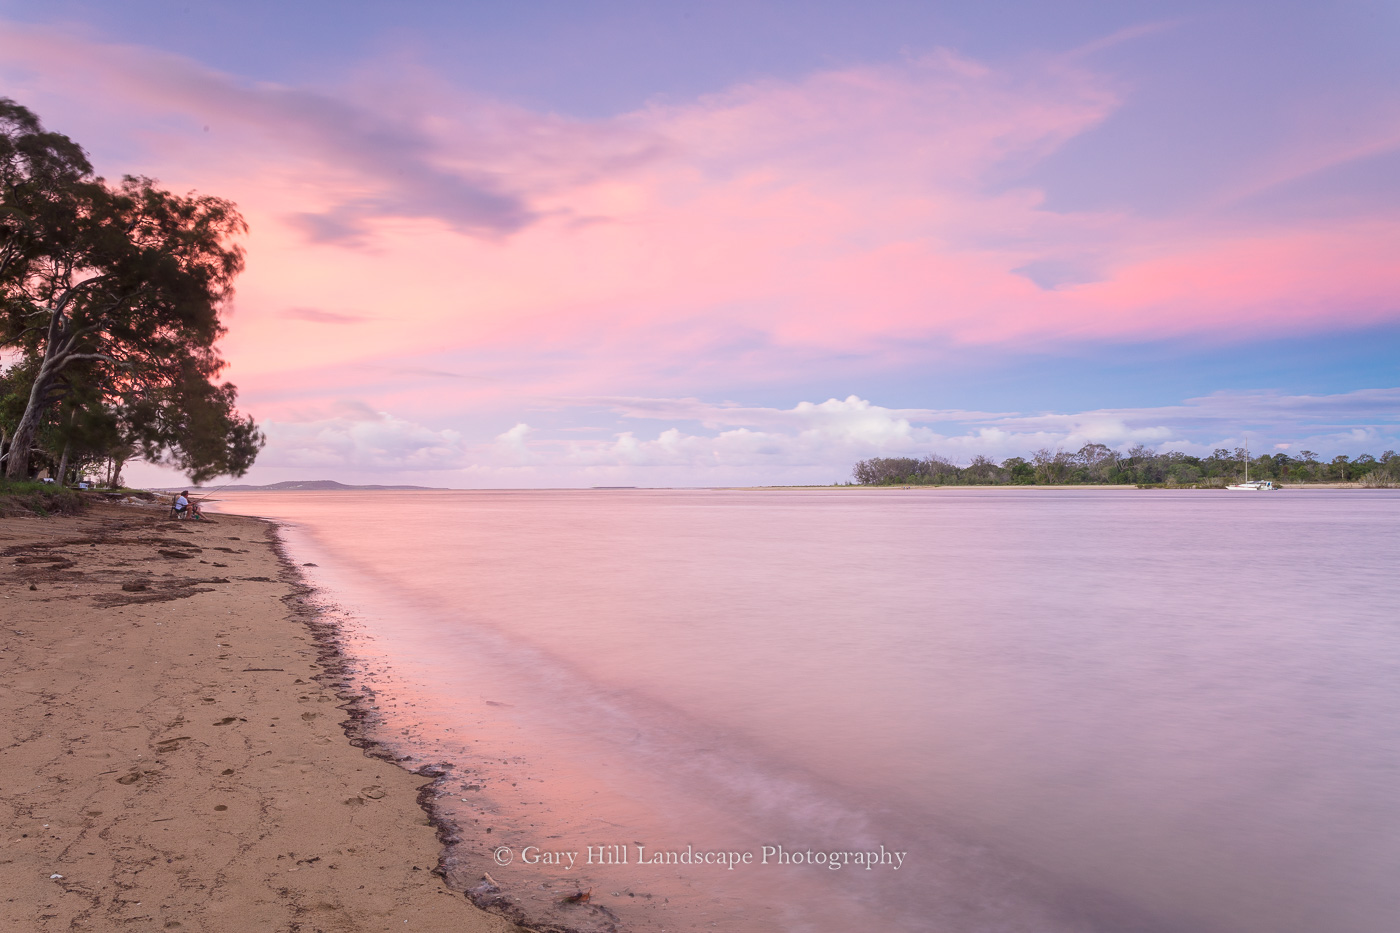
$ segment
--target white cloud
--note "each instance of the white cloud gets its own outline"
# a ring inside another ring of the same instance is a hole
[[[777,408],[677,399],[622,397],[553,400],[560,423],[548,428],[523,422],[473,443],[457,430],[428,428],[354,401],[340,401],[332,412],[304,421],[273,421],[263,425],[270,439],[250,481],[265,469],[281,478],[308,478],[307,471],[364,482],[400,481],[456,486],[563,486],[618,485],[671,486],[829,483],[847,478],[855,461],[876,456],[921,456],[938,453],[964,463],[979,454],[999,460],[1044,448],[1074,450],[1093,441],[1124,451],[1137,444],[1194,454],[1243,445],[1247,433],[1253,449],[1314,450],[1325,456],[1400,449],[1400,389],[1372,389],[1330,396],[1285,396],[1269,392],[1221,393],[1160,407],[1041,413],[988,412],[926,408],[887,408],[856,396]],[[602,439],[579,438],[567,414],[568,407],[610,411],[637,425]]]
[[[979,454],[999,459],[1030,453],[1042,447],[1075,450],[1087,443],[1102,443],[1125,452],[1136,444],[1203,455],[1218,447],[1238,447],[1248,434],[1260,446],[1310,446],[1317,449],[1357,452],[1397,445],[1400,389],[1373,389],[1330,396],[1286,396],[1268,392],[1221,393],[1162,407],[1031,414],[934,409],[888,409],[856,396],[816,403],[804,401],[786,409],[708,403],[695,399],[600,397],[573,400],[576,404],[603,407],[631,420],[673,422],[649,438],[640,430],[623,431],[610,440],[536,439],[533,447],[540,467],[666,474],[685,473],[695,482],[747,470],[750,482],[823,481],[820,477],[844,476],[856,460],[877,456],[919,456],[937,452],[964,462]],[[675,422],[695,424],[689,431]]]
[[[536,459],[525,441],[533,429],[527,424],[522,422],[495,437],[492,446],[493,459],[499,462],[521,464],[527,464]]]
[[[455,430],[436,430],[358,405],[344,406],[355,410],[346,415],[308,422],[266,422],[262,426],[269,442],[257,461],[259,467],[335,469],[376,472],[413,472],[457,469],[467,464],[467,454],[462,435]]]

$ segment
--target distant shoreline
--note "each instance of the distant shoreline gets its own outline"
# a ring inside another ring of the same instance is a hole
[[[1137,484],[1105,484],[1083,483],[1049,484],[1038,483],[1034,484],[966,484],[854,485],[772,486],[704,487],[718,489],[731,489],[741,491],[808,490],[815,491],[896,491],[900,492],[922,490],[1038,490],[1091,489],[1148,491],[1157,490],[1182,491],[1229,491],[1222,487],[1156,484],[1145,486]],[[1280,490],[1348,489],[1387,488],[1383,487],[1368,487],[1358,482],[1334,482],[1330,483],[1310,483],[1276,484]]]
[[[448,492],[530,491],[615,492],[676,490],[747,491],[861,491],[865,492],[931,490],[1051,490],[1074,489],[1131,490],[1169,490],[1176,491],[1199,490],[1226,491],[1223,487],[1209,487],[1196,485],[1067,483],[1061,484],[918,484],[870,485],[850,484],[710,486],[612,486],[568,487],[434,487],[403,485],[355,485],[324,480],[305,482],[287,482],[265,485],[233,485],[210,487],[154,487],[149,492],[172,495],[184,488],[193,495],[204,497],[223,492],[310,492],[399,491]],[[1389,488],[1368,486],[1359,482],[1276,483],[1279,490],[1348,489]]]
[[[447,491],[446,487],[431,487],[412,485],[381,485],[377,484],[363,485],[345,484],[332,480],[317,480],[313,481],[285,481],[267,485],[233,484],[211,487],[187,487],[189,491],[200,494],[207,494],[216,492],[316,491]],[[166,487],[153,491],[172,492],[181,491],[175,487]]]

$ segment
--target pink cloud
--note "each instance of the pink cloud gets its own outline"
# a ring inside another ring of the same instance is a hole
[[[945,51],[892,64],[832,70],[795,81],[764,80],[598,122],[534,113],[410,74],[390,97],[373,87],[320,91],[247,83],[176,57],[10,24],[0,36],[0,51],[17,96],[112,165],[236,199],[250,219],[249,260],[225,349],[246,396],[288,407],[370,381],[378,401],[437,410],[486,400],[604,392],[624,383],[721,385],[739,369],[785,379],[801,361],[824,353],[865,354],[877,369],[900,341],[1022,346],[1032,342],[1321,330],[1395,320],[1400,314],[1400,272],[1389,247],[1400,240],[1397,218],[1355,217],[1291,226],[1198,214],[1148,220],[1127,214],[1050,211],[1040,191],[995,185],[1111,117],[1127,93],[1074,56],[993,67]],[[453,352],[485,361],[451,392],[371,375],[423,355]],[[1373,132],[1278,153],[1276,179],[1394,144]],[[1026,270],[1055,267],[1078,270],[1055,288],[1041,287]]]

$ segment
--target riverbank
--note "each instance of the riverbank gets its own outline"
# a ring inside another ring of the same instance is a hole
[[[232,933],[253,930],[385,931],[402,929],[506,933],[518,928],[471,905],[434,875],[441,845],[416,798],[428,778],[369,755],[346,740],[344,700],[331,634],[317,627],[294,569],[280,559],[271,523],[219,514],[210,524],[165,522],[163,510],[97,504],[78,516],[0,518],[0,857],[6,892],[0,900],[0,927],[43,930],[174,929]]]

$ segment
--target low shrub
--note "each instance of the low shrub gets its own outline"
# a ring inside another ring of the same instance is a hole
[[[85,498],[78,491],[55,485],[34,481],[11,481],[0,478],[0,516],[73,514],[82,511],[87,505]]]

